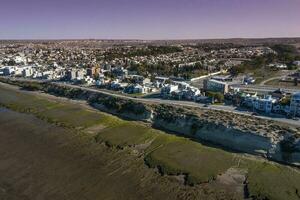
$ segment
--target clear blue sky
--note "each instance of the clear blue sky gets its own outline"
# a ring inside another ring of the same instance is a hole
[[[104,0],[1,0],[0,25],[0,39],[72,39],[76,38],[81,39],[87,38],[104,39],[192,39],[215,38],[252,37],[300,37],[300,0]]]

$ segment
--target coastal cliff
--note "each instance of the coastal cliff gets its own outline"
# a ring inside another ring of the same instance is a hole
[[[206,142],[234,151],[243,152],[256,155],[259,155],[274,161],[300,166],[300,127],[293,127],[273,121],[257,118],[253,116],[248,116],[222,111],[210,110],[206,110],[199,108],[191,108],[179,106],[159,104],[144,103],[129,99],[122,98],[78,88],[71,88],[68,86],[64,86],[53,83],[42,83],[36,82],[14,81],[7,79],[0,79],[3,82],[19,86],[24,89],[29,90],[36,90],[43,91],[47,93],[68,98],[85,100],[92,106],[102,111],[110,113],[124,118],[146,122],[157,128],[163,129],[176,134],[192,138],[201,142]]]

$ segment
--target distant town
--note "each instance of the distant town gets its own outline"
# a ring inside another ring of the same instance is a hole
[[[92,40],[80,41],[73,40],[69,41],[1,41],[0,46],[0,76],[11,78],[57,82],[87,88],[91,88],[116,94],[138,98],[159,99],[173,101],[194,102],[205,107],[215,106],[225,110],[233,110],[272,117],[283,117],[297,120],[300,115],[300,62],[299,49],[295,46],[289,44],[265,43],[246,44],[226,42],[212,43],[199,43],[195,41],[177,42],[123,41],[108,41]]]

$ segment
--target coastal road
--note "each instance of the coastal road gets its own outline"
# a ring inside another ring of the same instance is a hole
[[[230,87],[234,88],[238,88],[244,91],[251,91],[256,92],[267,93],[272,92],[278,89],[278,87],[274,86],[269,86],[263,85],[265,86],[255,85],[244,85],[236,84],[238,85],[233,85]],[[300,92],[300,90],[298,89],[284,88],[280,88],[284,91],[288,93],[293,93]]]
[[[272,116],[253,116],[251,112],[244,110],[237,110],[236,107],[231,106],[219,105],[207,105],[194,102],[190,101],[182,101],[165,99],[157,98],[141,98],[137,97],[137,98],[132,97],[101,90],[99,89],[90,88],[76,85],[67,84],[65,83],[55,82],[55,84],[63,86],[67,86],[73,88],[83,89],[84,90],[98,93],[108,95],[125,99],[127,99],[139,102],[150,103],[163,104],[188,107],[199,108],[203,109],[210,110],[224,111],[233,113],[238,114],[255,117],[257,118],[276,121],[283,123],[289,124],[295,126],[300,126],[300,120],[298,120],[288,119],[283,116],[274,115]]]
[[[205,109],[206,110],[211,110],[224,111],[242,115],[255,117],[261,119],[276,121],[283,123],[289,124],[295,126],[300,126],[300,122],[299,118],[298,120],[288,119],[283,116],[274,115],[270,116],[252,116],[252,112],[244,110],[237,110],[237,108],[232,106],[218,105],[207,105],[198,103],[191,101],[182,101],[165,99],[157,98],[148,98],[132,97],[120,94],[116,94],[116,93],[93,88],[76,85],[69,84],[64,82],[60,82],[46,81],[61,86],[66,86],[71,88],[75,88],[84,90],[94,92],[111,96],[120,98],[127,99],[139,102],[150,103],[163,104],[188,107]],[[30,81],[36,81],[36,80],[21,79],[19,78],[15,80]],[[276,89],[270,89],[272,88],[268,87],[270,91],[274,91]],[[46,82],[44,81],[37,81],[39,82]],[[257,86],[254,86],[254,88],[257,88]],[[250,88],[252,87],[248,87],[246,88]]]

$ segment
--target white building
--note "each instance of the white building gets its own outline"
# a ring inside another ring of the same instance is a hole
[[[3,75],[7,76],[11,75],[15,73],[15,67],[13,66],[7,66],[3,67]]]
[[[245,98],[244,106],[245,104],[248,107],[253,109],[254,112],[254,109],[260,111],[267,113],[271,113],[273,108],[273,106],[276,102],[276,99],[272,98],[272,96],[270,95],[266,97],[262,98],[258,97],[257,94],[251,96],[249,93]]]
[[[272,111],[272,105],[277,101],[270,96],[265,97],[267,98],[263,98],[261,99],[259,98],[254,101],[254,108],[257,110],[262,111],[267,113],[271,113]]]
[[[293,64],[299,67],[300,65],[300,60],[298,60],[293,63]]]
[[[178,85],[172,85],[171,84],[164,86],[161,90],[161,95],[163,96],[167,96],[171,94],[173,92],[179,89]]]
[[[14,59],[15,63],[19,64],[23,63],[24,65],[26,62],[26,58],[22,56],[18,56],[14,57]]]
[[[270,64],[269,67],[273,67],[279,69],[287,69],[287,65],[285,64],[279,63],[275,63],[277,64]]]
[[[95,84],[95,80],[89,76],[88,75],[85,79],[85,81],[87,85],[91,85]]]

